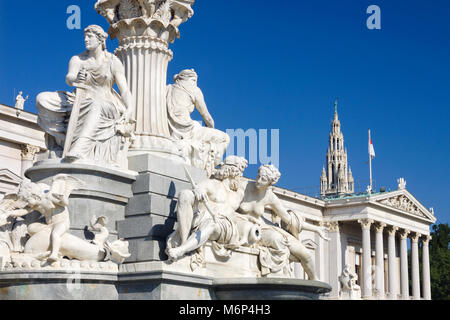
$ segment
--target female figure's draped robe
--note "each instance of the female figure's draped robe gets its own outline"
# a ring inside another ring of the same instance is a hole
[[[126,109],[120,97],[113,88],[114,82],[114,76],[112,71],[113,57],[111,53],[105,52],[106,58],[101,65],[86,69],[86,84],[88,88],[84,93],[80,106],[80,113],[69,154],[80,159],[86,159],[108,164],[117,164],[117,157],[120,149],[122,136],[116,132],[116,123]],[[37,100],[37,107],[39,114],[38,123],[49,136],[53,137],[57,148],[63,149],[66,137],[67,126],[75,99],[75,93],[57,91],[59,92],[45,92],[38,95]]]

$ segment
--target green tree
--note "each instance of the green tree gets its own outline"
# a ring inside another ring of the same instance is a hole
[[[450,300],[450,252],[449,248],[450,232],[450,228],[448,224],[439,224],[432,227],[433,232],[431,233],[432,239],[430,242],[430,272],[431,282],[432,300]]]

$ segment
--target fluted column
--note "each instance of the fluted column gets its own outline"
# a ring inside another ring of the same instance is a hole
[[[396,264],[396,250],[395,237],[398,227],[392,226],[388,228],[388,236],[389,234],[388,241],[388,277],[389,289],[390,299],[396,300],[398,292],[397,286],[398,280],[398,274]]]
[[[133,142],[130,149],[130,153],[153,153],[161,156],[184,161],[180,151],[171,137],[168,121],[166,97],[167,75],[168,64],[173,59],[173,54],[169,47],[169,43],[174,42],[175,38],[179,38],[180,34],[178,27],[192,17],[194,12],[191,7],[195,1],[175,0],[167,1],[103,0],[97,2],[95,7],[98,13],[105,17],[110,25],[109,33],[112,39],[118,38],[120,44],[115,53],[123,63],[128,84],[134,100],[134,117],[137,121],[135,134],[136,138]]]
[[[379,298],[383,298],[385,296],[384,275],[384,259],[383,236],[383,231],[386,225],[385,223],[375,223],[376,239],[376,271],[375,275],[376,279],[376,288],[377,294]]]
[[[418,241],[421,236],[419,233],[416,233],[411,236],[411,254],[412,284],[412,290],[413,298],[416,300],[420,300],[420,277],[419,266],[418,245]]]
[[[400,232],[399,231],[400,239],[400,250],[401,272],[401,293],[403,297],[403,299],[408,300],[409,300],[409,283],[408,264],[407,241],[408,236],[410,232],[410,231],[405,229]]]
[[[423,298],[426,300],[431,300],[431,293],[430,272],[429,250],[429,241],[431,240],[431,236],[425,236],[422,240],[422,267],[423,277],[422,275],[423,282],[422,286],[423,294]]]
[[[332,288],[330,295],[331,298],[338,298],[339,294],[339,277],[342,271],[342,260],[341,251],[342,253],[340,234],[339,222],[334,221],[327,224],[329,231],[329,239],[330,237],[329,246],[330,244],[329,253],[329,265],[330,263],[329,271],[330,269],[329,278],[329,282]]]
[[[362,272],[363,298],[367,299],[372,296],[372,273],[371,254],[371,250],[370,229],[371,225],[374,221],[370,219],[362,219],[357,221],[361,224],[362,230],[363,257],[362,266]]]
[[[166,105],[166,84],[168,63],[173,59],[173,53],[168,47],[168,43],[158,38],[139,36],[124,38],[114,53],[123,61],[125,69],[127,80],[135,102],[134,117],[137,121],[136,126],[136,139],[133,143],[131,150],[154,150],[158,147],[162,149],[168,144],[171,144]]]

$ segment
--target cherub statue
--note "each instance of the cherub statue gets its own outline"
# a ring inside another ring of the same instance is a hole
[[[38,233],[44,228],[50,229],[50,238],[51,250],[47,259],[50,263],[58,260],[58,256],[61,244],[61,238],[70,228],[70,220],[68,208],[69,198],[72,191],[83,186],[85,184],[80,180],[65,174],[61,174],[54,177],[52,185],[49,189],[46,184],[38,184],[27,181],[22,185],[17,196],[18,203],[27,203],[21,208],[9,211],[5,213],[5,217],[11,217],[15,218],[22,217],[36,211],[40,213],[45,217],[46,225],[38,223],[30,227]],[[34,240],[31,237],[30,241]]]
[[[340,298],[343,299],[360,299],[361,297],[360,286],[356,284],[357,276],[356,274],[351,272],[350,270],[350,266],[346,265],[343,270],[343,271],[340,277],[339,275],[339,280],[341,284]]]
[[[30,224],[27,228],[27,233],[30,237],[20,254],[21,258],[28,258],[32,260],[44,260],[51,264],[65,257],[82,261],[105,261],[109,259],[116,263],[120,264],[130,255],[128,251],[128,242],[121,239],[110,243],[107,240],[109,232],[106,228],[107,218],[103,216],[99,218],[94,217],[91,221],[91,231],[99,231],[92,243],[77,237],[69,233],[70,225],[70,218],[68,209],[69,197],[72,191],[85,185],[82,181],[74,177],[64,174],[59,174],[53,178],[51,187],[45,184],[26,181],[22,183],[18,193],[6,196],[0,204],[0,226],[4,227],[11,222],[11,218],[23,217],[33,212],[39,212],[45,219],[45,223],[37,222]],[[2,238],[6,239],[5,243],[13,249],[11,238],[15,237],[9,230],[4,230]],[[0,256],[7,256],[4,251],[0,245]]]

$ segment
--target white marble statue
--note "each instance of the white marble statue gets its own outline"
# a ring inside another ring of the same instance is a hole
[[[51,264],[65,257],[81,261],[102,261],[109,255],[121,258],[113,262],[121,263],[129,256],[128,249],[128,243],[121,240],[116,241],[111,244],[107,242],[108,233],[96,238],[93,244],[72,235],[68,232],[70,228],[70,217],[68,207],[69,197],[72,191],[81,187],[85,184],[78,179],[64,174],[59,174],[53,178],[51,187],[45,184],[26,181],[22,182],[18,194],[8,195],[0,204],[0,224],[3,228],[16,219],[38,211],[45,219],[44,222],[39,221],[29,224],[26,230],[28,238],[23,248],[19,253],[18,259],[33,261],[37,260]],[[99,224],[105,224],[103,217],[94,224],[94,229],[99,230]],[[11,240],[10,249],[10,255],[15,249]],[[14,233],[9,231],[9,239],[14,239]],[[18,229],[23,232],[23,228]]]
[[[23,92],[21,91],[20,91],[16,98],[15,103],[15,108],[19,110],[24,110],[24,106],[25,102],[29,99],[29,96],[28,96],[24,98],[23,96]]]
[[[66,79],[67,85],[77,87],[76,93],[64,92],[45,92],[38,95],[37,100],[37,106],[39,114],[38,123],[47,134],[48,147],[53,153],[53,157],[63,157],[62,151],[67,150],[66,159],[71,161],[88,160],[96,163],[123,167],[123,153],[127,153],[129,144],[133,129],[133,120],[130,120],[133,107],[132,96],[127,84],[124,68],[120,60],[106,50],[106,40],[108,36],[100,26],[92,25],[85,29],[85,39],[86,51],[73,57],[69,64],[69,69]],[[118,86],[121,96],[113,89],[114,83]]]
[[[178,143],[190,165],[206,170],[209,177],[214,169],[221,161],[230,141],[229,136],[224,132],[214,129],[215,123],[208,110],[202,91],[197,85],[198,76],[194,70],[184,70],[174,77],[174,84],[168,86],[167,91],[167,106],[170,131],[172,136]],[[199,123],[191,119],[191,115],[196,108],[199,112],[206,126],[205,128]]]
[[[311,254],[299,239],[299,235],[302,230],[306,230],[317,232],[323,239],[328,240],[324,232],[324,228],[307,223],[303,217],[298,213],[286,209],[279,198],[273,193],[272,186],[277,183],[281,176],[277,168],[271,164],[260,167],[256,180],[247,182],[244,199],[240,205],[239,210],[243,217],[260,226],[262,230],[261,239],[257,244],[260,251],[260,261],[263,275],[279,272],[285,270],[289,267],[289,262],[300,262],[308,275],[310,280],[317,280],[314,269],[314,261]],[[275,221],[281,219],[281,227],[263,218],[266,209],[270,209],[275,219]]]
[[[230,254],[229,250],[237,248],[244,242],[248,242],[248,237],[244,236],[245,240],[241,241],[239,229],[234,219],[238,208],[244,196],[242,175],[249,162],[243,158],[232,156],[225,159],[215,172],[213,178],[205,180],[195,186],[193,190],[185,190],[181,192],[177,208],[178,226],[177,230],[168,238],[166,251],[171,261],[175,261],[203,246],[208,241],[212,241],[214,250],[217,255],[226,257]]]
[[[360,286],[356,284],[357,276],[356,274],[351,272],[349,265],[346,265],[343,270],[341,276],[339,276],[339,280],[341,285],[341,289],[339,295],[340,299],[347,300],[361,300],[361,291]]]
[[[259,250],[259,262],[262,277],[274,274],[291,275],[290,262],[300,262],[311,280],[317,280],[314,270],[314,260],[310,253],[299,239],[299,234],[303,229],[319,233],[322,238],[329,240],[325,235],[324,228],[307,223],[301,215],[285,208],[278,197],[273,193],[272,186],[277,182],[281,175],[273,165],[261,166],[256,182],[241,179],[247,164],[245,159],[232,156],[227,158],[224,163],[219,166],[213,177],[195,185],[192,190],[185,190],[181,192],[177,209],[178,229],[168,238],[166,251],[171,261],[175,261],[203,247],[207,241],[211,241],[213,250],[216,256],[229,259],[233,251],[241,247],[252,247]],[[269,209],[281,222],[281,227],[267,220],[263,217],[265,209]]]
[[[407,184],[405,179],[404,178],[400,178],[397,180],[398,186],[398,190],[402,190],[406,189],[406,184]]]

